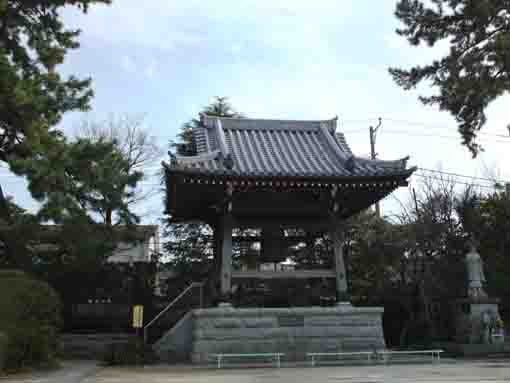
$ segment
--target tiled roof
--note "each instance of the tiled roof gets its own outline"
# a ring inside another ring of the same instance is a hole
[[[202,126],[193,131],[198,154],[191,157],[173,156],[171,164],[166,166],[169,171],[197,174],[218,175],[231,175],[265,177],[315,177],[328,178],[389,176],[396,175],[408,176],[414,169],[406,169],[407,158],[394,161],[368,160],[353,156],[343,133],[336,132],[336,119],[319,121],[270,120],[237,118],[221,118],[202,115]]]

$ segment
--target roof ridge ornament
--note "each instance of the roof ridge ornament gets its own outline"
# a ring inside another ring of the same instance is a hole
[[[399,160],[402,162],[403,168],[406,168],[407,166],[407,164],[410,158],[409,154],[408,156],[404,157],[401,159]]]
[[[345,167],[351,172],[353,171],[356,163],[355,162],[356,159],[355,159],[354,155],[351,155],[348,159],[345,164]]]
[[[335,135],[337,130],[338,120],[339,119],[338,115],[334,115],[336,116],[331,120],[331,127],[333,135]]]
[[[229,152],[223,159],[223,165],[226,169],[231,170],[233,169],[234,165],[234,161],[232,156]]]
[[[167,152],[170,158],[170,165],[175,166],[177,165],[177,156],[169,150],[168,152]]]
[[[209,122],[208,120],[212,119],[212,116],[207,115],[205,112],[200,112],[199,114],[200,118],[200,122],[203,128],[209,128],[208,123]]]

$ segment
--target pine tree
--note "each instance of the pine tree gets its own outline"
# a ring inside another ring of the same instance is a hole
[[[73,76],[64,79],[56,70],[57,65],[62,63],[68,51],[79,47],[77,40],[80,30],[65,29],[60,12],[64,6],[77,6],[85,12],[92,3],[109,3],[111,0],[34,0],[28,1],[0,0],[0,161],[9,164],[14,158],[35,156],[41,150],[49,148],[41,146],[41,142],[49,143],[51,138],[60,135],[54,127],[61,119],[64,112],[87,109],[92,95],[89,79],[81,80]],[[9,210],[3,194],[0,191],[0,207],[3,220],[9,221]]]
[[[196,155],[196,149],[195,144],[193,141],[193,130],[201,125],[200,117],[198,116],[183,124],[180,133],[177,135],[178,139],[178,143],[170,142],[170,147],[176,150],[178,154],[187,156]],[[233,117],[242,118],[242,114],[235,111],[232,107],[227,97],[222,97],[216,96],[211,104],[205,107],[202,111],[202,113],[210,116],[225,117]]]
[[[39,213],[40,220],[59,223],[71,218],[80,217],[87,217],[90,223],[100,222],[108,226],[120,223],[125,224],[138,223],[139,219],[130,209],[129,201],[134,195],[137,184],[143,177],[143,172],[132,168],[129,160],[118,148],[115,142],[102,139],[94,140],[83,138],[72,142],[62,139],[58,144],[54,143],[51,151],[47,151],[44,155],[13,161],[12,168],[15,173],[26,175],[29,181],[29,188],[33,197],[42,203]]]
[[[65,78],[58,73],[57,66],[63,62],[68,51],[79,47],[77,39],[81,31],[65,28],[61,15],[62,8],[68,6],[76,6],[86,13],[90,4],[99,3],[109,4],[111,0],[32,0],[28,1],[10,0],[0,0],[0,162],[11,166],[13,162],[22,159],[36,159],[58,147],[58,141],[62,139],[62,134],[54,128],[66,112],[76,110],[86,110],[93,93],[90,87],[90,79],[79,79],[73,76]],[[3,252],[16,265],[21,267],[26,266],[26,257],[21,256],[28,251],[21,240],[2,230],[0,237]],[[0,185],[0,223],[11,227],[17,223],[15,214]]]
[[[476,141],[476,135],[486,122],[486,109],[490,103],[510,90],[510,0],[435,0],[431,1],[413,0],[400,0],[397,5],[395,15],[405,26],[396,32],[406,38],[411,45],[426,44],[431,47],[446,41],[450,48],[448,54],[425,65],[418,65],[409,69],[389,68],[390,73],[397,84],[407,90],[414,88],[421,83],[427,81],[439,92],[431,96],[423,96],[419,98],[426,105],[438,105],[441,110],[449,111],[456,119],[463,142],[475,157],[482,148]]]
[[[171,265],[185,278],[185,282],[202,279],[207,271],[209,263],[208,262],[212,254],[212,230],[206,223],[185,223],[179,224],[168,222],[167,221],[163,235],[167,239],[164,245],[165,250],[171,257]],[[178,135],[178,143],[170,142],[170,147],[176,150],[179,155],[195,155],[196,151],[192,133],[193,129],[200,126],[201,122],[199,116],[183,124]],[[225,117],[243,117],[234,110],[226,97],[215,97],[214,101],[202,110],[202,113],[212,116]]]

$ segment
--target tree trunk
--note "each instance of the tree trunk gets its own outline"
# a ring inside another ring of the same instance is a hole
[[[2,186],[0,184],[0,218],[4,220],[8,224],[12,224],[12,220],[9,209],[8,204],[3,192]]]
[[[8,226],[12,226],[12,222],[9,210],[7,201],[3,193],[3,190],[0,184],[0,224],[3,220]],[[1,230],[0,235],[0,241],[2,244],[5,252],[4,257],[5,259],[1,262],[8,264],[13,261],[13,253],[8,239],[9,235],[4,231],[6,230]]]
[[[106,213],[105,223],[107,226],[111,226],[112,224],[112,210],[111,208],[107,208]]]

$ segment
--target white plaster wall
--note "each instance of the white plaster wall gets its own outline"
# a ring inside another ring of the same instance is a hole
[[[150,262],[150,258],[149,243],[127,243],[121,242],[117,247],[112,256],[108,257],[108,262],[117,263],[146,262]]]

